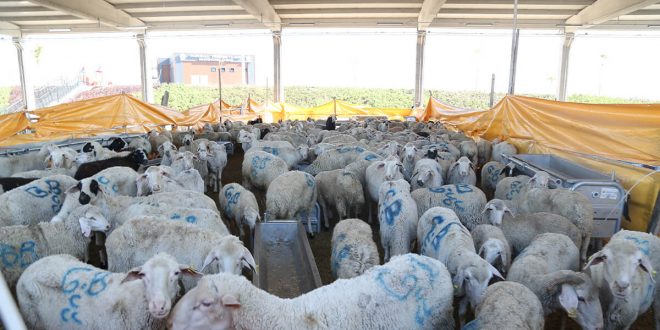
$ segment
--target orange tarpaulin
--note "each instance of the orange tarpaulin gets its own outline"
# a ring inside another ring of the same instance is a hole
[[[492,109],[480,111],[455,108],[431,98],[425,111],[420,117],[425,120],[434,120],[443,122],[447,127],[462,131],[473,137],[479,137],[491,140],[495,138],[505,139],[516,145],[520,153],[537,153],[554,154],[593,168],[605,174],[615,173],[617,178],[626,189],[630,189],[639,182],[631,192],[629,206],[632,223],[622,222],[625,228],[637,230],[646,230],[660,189],[660,173],[652,174],[651,170],[629,165],[626,162],[656,166],[660,164],[660,104],[638,105],[602,105],[561,102],[518,96],[506,96]]]
[[[20,132],[29,128],[30,123],[24,112],[19,112],[2,115],[0,117],[0,140],[10,137]]]

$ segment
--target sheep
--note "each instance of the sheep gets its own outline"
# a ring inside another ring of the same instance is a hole
[[[471,141],[461,141],[458,147],[462,157],[466,157],[470,160],[472,164],[476,166],[477,165],[479,160],[478,155],[478,149],[477,144],[473,141],[469,140]]]
[[[197,227],[210,230],[218,233],[222,235],[229,235],[229,231],[218,213],[208,209],[175,206],[163,204],[157,206],[145,204],[134,204],[110,216],[111,224],[112,228],[110,232],[121,226],[128,221],[137,218],[146,219],[165,220],[176,222],[192,224]]]
[[[100,214],[100,210],[94,206],[87,206],[77,210],[68,217],[64,222],[58,223],[41,222],[37,224],[26,226],[19,225],[0,227],[0,248],[2,252],[2,262],[0,268],[9,287],[13,290],[22,272],[32,263],[45,256],[64,253],[72,255],[79,259],[85,259],[87,254],[87,245],[92,231],[107,231],[110,226],[109,222]]]
[[[117,166],[128,167],[136,171],[142,164],[146,164],[147,158],[145,151],[140,149],[132,151],[129,155],[123,157],[119,157],[85,163],[79,166],[74,176],[75,180],[79,180],[90,177],[106,169]]]
[[[568,237],[562,234],[550,233],[545,233],[537,236],[529,246],[515,259],[510,268],[507,280],[523,284],[536,294],[541,302],[545,315],[562,308],[584,328],[591,329],[602,329],[603,321],[601,306],[598,293],[593,283],[587,274],[576,272],[579,267],[578,259],[579,253],[578,249]]]
[[[434,258],[445,264],[452,277],[452,282],[456,290],[456,295],[460,297],[459,308],[459,318],[462,326],[464,324],[468,303],[474,309],[480,304],[483,293],[492,277],[495,276],[503,278],[496,268],[477,255],[472,238],[466,227],[462,225],[455,213],[450,209],[439,207],[433,207],[425,212],[421,217],[417,227],[417,241],[420,248],[420,254]]]
[[[365,172],[368,196],[367,202],[371,202],[367,205],[368,209],[368,219],[371,224],[372,218],[371,203],[375,203],[379,201],[379,191],[382,184],[386,181],[391,181],[401,179],[403,179],[403,175],[401,171],[403,166],[396,156],[390,156],[384,160],[372,162],[367,168]]]
[[[75,167],[74,162],[76,161],[77,155],[76,151],[70,148],[56,148],[49,153],[45,160],[47,169],[70,169]]]
[[[436,206],[441,206],[451,209],[456,213],[463,224],[470,230],[480,224],[485,224],[489,222],[484,218],[482,212],[486,203],[486,198],[483,192],[474,186],[461,184],[456,185],[445,185],[437,189],[433,188],[432,189],[426,188],[418,189],[412,192],[412,196],[416,203],[418,210],[418,214],[423,214],[429,209]]]
[[[50,176],[57,175],[64,175],[72,177],[77,169],[75,166],[71,168],[50,168],[43,170],[34,170],[23,172],[14,173],[11,177],[18,178],[25,178],[38,179]]]
[[[447,175],[447,182],[451,184],[460,184],[476,185],[476,174],[474,171],[474,165],[467,157],[463,156],[450,166]]]
[[[118,152],[123,150],[128,144],[122,137],[115,137],[111,139],[111,143],[107,146],[106,147],[107,150]]]
[[[135,138],[130,141],[127,149],[130,150],[138,150],[140,149],[144,151],[147,155],[151,153],[152,151],[151,143],[146,139],[142,137],[139,137]]]
[[[303,145],[296,147],[279,147],[263,146],[257,145],[250,148],[249,152],[253,152],[259,150],[267,152],[272,154],[282,159],[286,162],[289,169],[293,168],[297,165],[304,160],[308,159],[308,152],[309,148],[307,145]]]
[[[172,143],[178,148],[185,145],[189,145],[192,143],[193,139],[193,133],[189,131],[177,131],[179,132],[174,132],[172,135]]]
[[[323,171],[328,171],[343,168],[349,164],[359,159],[374,160],[381,157],[373,153],[369,152],[368,150],[360,146],[354,146],[348,145],[328,150],[316,158],[305,170],[305,172],[315,175]]]
[[[187,170],[195,168],[195,163],[199,158],[193,153],[189,151],[178,151],[174,156],[172,160],[171,167],[174,171],[174,173],[178,173]]]
[[[147,134],[147,138],[150,144],[152,152],[156,152],[160,147],[163,144],[167,142],[171,143],[171,139],[168,136],[160,134],[156,130],[152,130]]]
[[[412,187],[412,191],[423,187],[430,188],[440,188],[443,184],[443,178],[442,169],[436,161],[432,159],[420,159],[415,165],[414,169],[413,174],[410,180]]]
[[[403,179],[387,181],[382,184],[379,190],[378,216],[380,227],[380,236],[381,242],[384,252],[384,259],[387,263],[391,256],[408,253],[412,250],[415,237],[415,230],[417,226],[418,217],[416,205],[410,194],[410,185]]]
[[[467,324],[461,329],[466,330],[491,329],[524,330],[544,330],[544,318],[543,309],[541,303],[534,293],[525,286],[515,282],[504,281],[496,283],[488,287],[485,292],[481,303],[477,308],[475,312],[475,319]]]
[[[603,309],[606,313],[605,324],[605,329],[628,329],[638,317],[642,315],[653,303],[654,317],[657,329],[660,325],[660,287],[656,282],[656,271],[660,266],[660,239],[655,235],[634,231],[622,230],[611,237],[610,241],[599,251],[592,255],[585,267],[588,271],[592,280],[600,292]]]
[[[592,232],[594,212],[593,206],[588,198],[579,192],[565,189],[549,189],[541,187],[542,188],[532,188],[526,191],[519,198],[517,205],[519,213],[524,214],[542,212],[547,212],[560,215],[570,220],[580,231],[582,237],[580,251],[580,259],[585,262]]]
[[[477,144],[478,157],[477,166],[481,167],[482,166],[491,160],[492,148],[492,143],[489,141],[484,139],[480,139],[476,142]]]
[[[209,183],[211,186],[213,192],[217,192],[222,186],[221,182],[223,169],[224,169],[228,162],[226,148],[224,144],[220,144],[213,141],[209,142],[209,156],[207,160],[208,169],[209,173]]]
[[[55,255],[41,259],[28,267],[19,280],[17,287],[17,294],[21,312],[30,329],[56,329],[81,327],[88,329],[165,329],[165,318],[169,313],[178,290],[178,281],[183,276],[201,276],[187,265],[181,265],[171,256],[161,252],[151,258],[143,264],[125,273],[113,273],[85,264],[68,255]]]
[[[185,170],[179,173],[175,174],[173,169],[167,166],[150,166],[143,174],[139,175],[135,181],[137,187],[137,196],[145,196],[151,193],[172,192],[187,190],[204,193],[204,183],[198,171],[194,169]]]
[[[335,227],[333,231],[331,243],[331,269],[334,277],[340,279],[357,277],[365,272],[369,269],[379,264],[379,255],[377,247],[372,238],[372,229],[368,224],[361,220],[357,219],[346,219],[339,222]]]
[[[288,171],[288,167],[284,160],[269,153],[261,151],[253,151],[245,154],[242,164],[242,185],[247,189],[255,188],[263,191],[267,190],[270,184],[274,179]]]
[[[218,202],[220,207],[224,212],[227,217],[235,222],[236,226],[239,230],[239,234],[241,239],[245,238],[243,227],[246,224],[252,232],[257,224],[261,219],[259,212],[259,207],[256,199],[253,193],[236,183],[230,183],[222,188],[222,189],[218,196]]]
[[[358,176],[350,171],[343,169],[325,171],[320,173],[315,176],[315,180],[317,184],[318,196],[318,201],[323,211],[324,221],[325,228],[330,228],[329,218],[331,213],[335,211],[337,216],[338,220],[346,219],[351,213],[357,216],[358,211],[364,207],[365,203],[365,196],[362,185]]]
[[[417,149],[415,145],[411,142],[410,142],[403,146],[402,162],[404,179],[405,177],[406,181],[411,179],[416,163],[421,159],[417,154]]]
[[[33,152],[25,154],[8,157],[0,157],[0,177],[8,177],[15,173],[33,170],[44,170],[46,165],[44,161],[45,159],[51,151],[57,148],[54,144],[48,144],[43,146],[42,146],[38,152]]]
[[[494,197],[495,199],[508,200],[517,200],[523,192],[527,190],[526,188],[531,178],[525,175],[519,175],[514,177],[506,177],[501,179],[496,185]]]
[[[176,222],[147,217],[131,219],[112,232],[106,239],[106,247],[108,258],[108,270],[113,271],[120,271],[134,267],[142,263],[156,253],[163,252],[169,253],[181,262],[195,267],[203,273],[206,268],[206,273],[216,272],[216,260],[218,270],[240,275],[243,267],[248,267],[256,272],[255,262],[250,252],[237,237],[223,234],[183,222]],[[185,281],[184,286],[188,289],[194,286],[194,281]]]
[[[578,248],[581,247],[582,236],[580,231],[571,221],[560,215],[544,212],[528,214],[516,214],[515,217],[503,201],[498,199],[493,199],[486,204],[483,211],[491,224],[500,227],[511,247],[513,251],[514,255],[521,253],[533,240],[537,235],[545,233],[554,233],[563,234],[569,237]],[[505,216],[506,211],[512,216]]]
[[[90,141],[83,145],[81,151],[77,155],[75,159],[78,164],[88,163],[89,162],[103,160],[111,158],[120,157],[124,157],[131,153],[128,151],[124,151],[122,152],[102,147],[101,144],[95,141]],[[119,141],[115,144],[119,145]]]
[[[115,216],[123,210],[134,204],[158,205],[163,204],[182,207],[201,208],[207,209],[215,212],[219,214],[215,202],[210,198],[203,194],[191,191],[181,191],[169,193],[162,193],[149,196],[138,197],[118,196],[114,196],[107,193],[100,186],[98,180],[89,178],[82,180],[66,191],[66,197],[65,202],[60,211],[51,221],[57,222],[62,220],[67,217],[72,210],[82,205],[90,204],[99,206],[103,211],[104,214],[112,223]]]
[[[337,135],[327,136],[323,138],[322,143],[339,144],[347,144],[356,143],[357,141],[355,138],[349,135],[343,134],[335,134]]]
[[[37,178],[24,178],[11,177],[7,178],[0,178],[0,194],[4,193],[19,187],[27,184],[33,181],[37,180]]]
[[[511,248],[501,229],[492,225],[483,224],[475,227],[471,232],[477,254],[496,268],[503,274],[507,272],[512,260],[511,255]]]
[[[494,194],[498,182],[506,177],[503,171],[505,167],[504,165],[495,161],[491,161],[484,164],[481,169],[480,187],[487,197],[492,198]]]
[[[492,149],[492,160],[504,163],[503,155],[507,155],[509,156],[517,154],[517,150],[515,146],[506,141],[497,143],[493,142]]]
[[[310,216],[313,212],[317,198],[317,190],[316,183],[313,176],[308,173],[297,171],[291,171],[283,174],[274,179],[268,187],[266,194],[266,213],[276,219],[287,219],[302,218],[306,216]],[[307,230],[313,236],[313,232],[311,226],[311,220],[307,218]]]
[[[0,195],[0,226],[19,225],[26,225],[35,224],[40,222],[47,221],[59,212],[63,205],[65,191],[76,184],[76,180],[68,176],[62,175],[56,175],[36,180],[24,186],[19,189],[15,189]]]
[[[172,163],[173,159],[177,152],[176,146],[170,142],[165,142],[159,146],[157,150],[158,154],[161,158],[161,162],[160,165],[170,166]]]
[[[171,330],[190,329],[282,329],[315,328],[350,329],[385,329],[395,327],[403,329],[429,329],[448,330],[454,328],[451,281],[445,266],[433,259],[411,254],[392,258],[386,265],[374,267],[364,274],[351,279],[339,280],[292,299],[283,299],[270,294],[252,285],[247,279],[229,274],[220,274],[203,277],[196,288],[188,292],[175,307],[168,321]],[[360,308],[347,308],[347,306],[357,306]]]

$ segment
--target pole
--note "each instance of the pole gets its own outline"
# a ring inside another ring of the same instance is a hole
[[[272,34],[273,37],[274,51],[274,100],[276,103],[280,102],[284,102],[284,93],[281,82],[281,42],[282,44],[281,35],[281,31],[273,31]]]
[[[519,32],[517,26],[518,4],[518,0],[514,0],[513,24],[512,37],[512,44],[510,70],[509,85],[508,94],[514,94],[515,88],[515,79],[517,59],[518,42]]]
[[[494,104],[495,94],[495,74],[492,74],[491,84],[490,97],[489,103],[489,107],[492,108]]]
[[[13,43],[16,48],[17,52],[18,63],[19,69],[19,75],[23,100],[24,105],[25,105],[24,109],[31,110],[35,109],[36,105],[36,101],[34,92],[34,88],[29,79],[28,70],[26,70],[26,60],[24,56],[24,50],[22,42],[22,39],[18,37],[13,37]]]
[[[562,59],[560,71],[558,98],[561,101],[566,101],[567,83],[569,65],[570,55],[571,46],[574,39],[574,33],[570,32],[566,32],[564,36],[564,41],[562,49]]]
[[[146,49],[145,34],[137,34],[136,37],[139,46],[140,68],[141,77],[142,93],[142,100],[148,103],[152,103],[153,99],[151,81],[148,75],[147,63],[146,56]]]
[[[428,31],[422,30],[418,30],[417,33],[416,61],[415,89],[414,108],[420,107],[422,102],[423,88],[423,69],[424,59],[425,39]]]
[[[218,74],[219,93],[219,104],[220,110],[222,113],[222,82],[221,75],[223,62],[219,61]]]
[[[25,330],[26,327],[18,308],[15,303],[15,302],[5,281],[4,277],[0,272],[0,318],[6,329]]]

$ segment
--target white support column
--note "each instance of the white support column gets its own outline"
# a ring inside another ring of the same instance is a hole
[[[518,0],[514,0],[513,15],[512,43],[511,58],[510,66],[509,83],[508,94],[513,95],[515,91],[515,83],[517,63],[517,57],[519,37],[519,31],[517,27],[518,13]]]
[[[285,97],[283,87],[281,81],[281,31],[272,31],[273,38],[274,50],[274,100],[277,104],[277,102],[284,102]]]
[[[19,73],[22,95],[26,110],[34,110],[36,106],[36,101],[34,91],[34,87],[31,80],[30,81],[31,75],[28,73],[31,73],[29,62],[30,60],[23,51],[24,50],[22,38],[18,37],[12,37],[13,43],[17,50],[18,63],[19,69]]]
[[[561,63],[559,84],[558,97],[558,101],[566,101],[567,83],[569,66],[571,45],[574,39],[574,32],[566,32],[564,36],[564,41],[562,49],[562,58]]]
[[[152,80],[149,75],[146,52],[147,52],[147,47],[144,34],[137,34],[136,37],[139,46],[140,66],[141,81],[142,93],[142,101],[149,103],[153,103],[153,84]]]
[[[422,99],[423,95],[423,70],[424,60],[425,42],[427,31],[423,30],[418,30],[417,33],[416,61],[415,89],[414,107],[416,108],[421,106],[423,101]]]

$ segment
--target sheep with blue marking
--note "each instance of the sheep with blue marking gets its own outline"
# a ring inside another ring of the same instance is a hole
[[[38,224],[36,223],[47,221],[60,212],[65,198],[64,192],[71,187],[76,185],[77,181],[69,176],[63,175],[56,175],[37,180],[25,185],[0,195],[0,226]]]
[[[307,145],[303,145],[296,147],[279,147],[263,146],[257,145],[250,148],[249,152],[259,151],[263,151],[274,155],[282,159],[286,162],[289,169],[295,168],[297,165],[308,158],[309,147]]]
[[[2,254],[0,269],[10,289],[14,288],[22,272],[32,263],[45,256],[65,253],[84,261],[87,259],[88,245],[92,231],[98,231],[105,232],[110,228],[110,224],[97,207],[93,206],[87,206],[78,209],[68,217],[65,221],[58,223],[42,222],[25,226],[19,225],[0,227],[0,250]]]
[[[218,196],[219,205],[228,219],[233,220],[239,230],[241,240],[245,238],[243,226],[247,225],[252,232],[257,224],[261,219],[259,212],[259,207],[256,199],[253,193],[236,183],[230,183],[223,187]]]
[[[339,222],[335,227],[333,231],[331,245],[331,268],[334,277],[338,279],[352,278],[362,274],[372,267],[379,265],[379,253],[376,244],[373,240],[372,235],[372,231],[371,226],[359,219],[346,219]]]
[[[480,187],[487,197],[491,197],[494,195],[497,185],[500,181],[506,177],[505,173],[502,173],[506,166],[501,163],[495,161],[491,161],[484,164],[481,169]]]
[[[201,275],[187,265],[181,264],[171,256],[161,253],[125,273],[112,273],[81,262],[69,255],[55,255],[44,258],[29,266],[19,280],[17,287],[17,294],[21,312],[29,329],[51,329],[76,328],[106,330],[121,329],[165,329],[165,319],[169,314],[179,289],[178,282],[184,275],[197,277]]]
[[[436,206],[449,208],[455,212],[461,221],[468,229],[472,229],[480,224],[488,224],[487,219],[483,216],[482,212],[487,201],[484,193],[475,186],[462,184],[445,185],[439,188],[421,188],[413,191],[412,196],[416,203],[419,214],[423,214],[429,209]]]
[[[253,151],[245,154],[242,164],[242,185],[247,189],[255,188],[266,192],[270,184],[274,179],[288,171],[288,166],[284,160],[267,152],[261,151]]]
[[[417,239],[420,250],[420,254],[434,258],[445,264],[452,277],[456,296],[460,297],[459,308],[459,317],[462,326],[465,321],[468,305],[474,309],[480,304],[484,293],[491,279],[495,276],[503,279],[499,271],[486,261],[477,255],[474,243],[470,233],[451,209],[440,207],[433,207],[425,212],[421,217],[417,229]]]
[[[146,218],[185,223],[192,224],[198,227],[210,230],[225,235],[229,235],[229,231],[218,213],[212,210],[199,208],[173,206],[165,204],[161,204],[157,206],[146,204],[134,204],[118,212],[110,214],[109,217],[113,230],[120,227],[125,223],[132,219],[139,218]]]
[[[360,159],[373,160],[381,157],[358,145],[347,145],[331,149],[326,151],[317,157],[304,171],[313,175],[315,175],[323,171],[327,171],[344,168],[344,167],[353,162]]]
[[[357,329],[370,330],[395,328],[404,329],[420,329],[449,330],[454,329],[451,282],[446,267],[436,260],[418,255],[409,254],[395,257],[387,264],[374,267],[362,275],[354,278],[339,280],[292,299],[282,299],[258,288],[245,278],[229,274],[220,274],[203,277],[196,288],[188,292],[175,307],[168,322],[172,330],[233,329]]]
[[[371,223],[372,219],[372,203],[379,203],[379,192],[382,184],[387,181],[392,181],[402,179],[404,178],[402,172],[403,166],[397,156],[390,156],[383,160],[373,161],[367,168],[365,172],[366,180],[366,189],[368,193],[367,205],[368,211],[368,222]]]
[[[274,219],[297,219],[301,220],[307,216],[307,230],[313,237],[313,232],[311,226],[311,219],[308,218],[313,214],[318,195],[317,190],[317,186],[314,177],[308,173],[297,171],[290,171],[279,176],[273,180],[268,189],[266,195],[266,213]]]
[[[381,186],[379,190],[378,216],[380,227],[380,236],[381,242],[384,252],[384,259],[386,263],[392,256],[408,253],[412,250],[415,237],[418,219],[417,209],[414,201],[410,193],[410,186],[408,182],[402,179],[391,181],[385,181]]]

